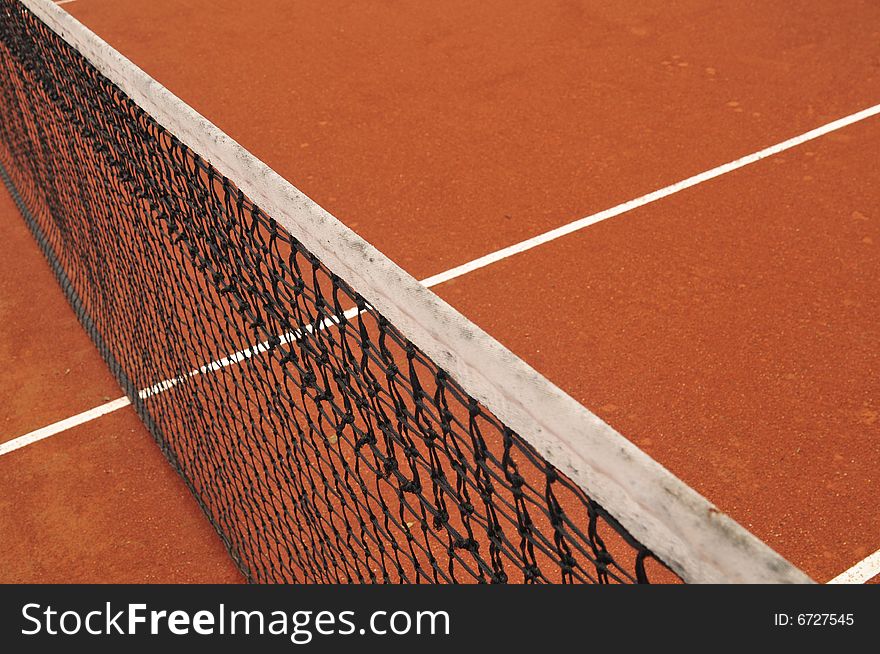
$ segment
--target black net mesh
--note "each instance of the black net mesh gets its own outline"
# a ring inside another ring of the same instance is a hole
[[[369,304],[200,157],[167,132],[74,49],[17,2],[0,0],[0,171],[81,320],[163,452],[185,480],[246,577],[252,581],[377,582],[631,582],[671,574],[613,518],[464,391]]]

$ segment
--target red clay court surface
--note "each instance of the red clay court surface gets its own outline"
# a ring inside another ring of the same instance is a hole
[[[594,2],[260,2],[122,3],[109,0],[74,0],[63,7],[420,280],[872,107],[880,101],[880,6],[870,2],[746,3],[677,2],[625,8]],[[874,115],[643,207],[611,218],[434,287],[438,294],[816,580],[829,581],[880,551],[880,130],[880,116]],[[129,406],[0,456],[0,581],[240,581],[217,536]],[[79,325],[5,190],[0,193],[0,351],[8,365],[0,384],[1,444],[120,397],[115,382]]]

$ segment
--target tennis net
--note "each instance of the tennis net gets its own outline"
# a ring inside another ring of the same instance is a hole
[[[682,578],[687,581],[806,581],[800,572],[454,310],[59,8],[44,0],[0,0],[0,172],[78,316],[166,457],[182,476],[248,581],[383,582],[637,582]]]

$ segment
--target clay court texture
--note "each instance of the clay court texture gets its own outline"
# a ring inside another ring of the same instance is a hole
[[[388,258],[636,447],[817,582],[877,582],[880,565],[880,6],[871,1],[603,3],[590,1],[290,2],[69,0],[56,3]],[[0,478],[0,582],[241,582],[245,578],[180,476],[174,471],[83,328],[7,190],[0,190]]]

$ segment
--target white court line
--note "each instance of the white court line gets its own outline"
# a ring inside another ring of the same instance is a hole
[[[122,397],[79,414],[60,421],[0,444],[0,456],[8,453],[95,419],[106,414],[117,410],[129,405],[130,401],[128,397]]]
[[[539,235],[504,248],[423,280],[422,284],[429,288],[517,254],[521,253],[597,223],[633,210],[761,160],[870,117],[880,114],[880,104],[831,122],[800,135],[741,158],[722,165],[642,196],[567,224]]]
[[[76,0],[53,0],[55,5],[62,5],[74,2]]]
[[[147,389],[139,391],[139,399],[146,399],[166,391],[183,382],[207,372],[218,371],[252,357],[258,355],[271,349],[269,340],[265,340],[257,345],[241,350],[209,363],[180,376],[164,380]],[[298,339],[302,335],[300,330],[310,333],[315,330],[312,325],[308,324],[295,331],[279,335],[279,344],[288,344]],[[332,316],[323,320],[318,324],[317,329],[322,330],[332,325],[339,324],[340,318]],[[342,313],[347,320],[360,313],[356,306]]]
[[[122,397],[71,417],[0,444],[0,456],[96,419],[106,414],[131,405],[129,397]],[[169,390],[183,382],[207,372],[218,371],[269,350],[269,341],[267,340],[257,345],[234,353],[177,377],[166,379],[149,388],[138,391],[139,398],[144,400]],[[300,330],[296,330],[279,336],[279,344],[289,343],[301,336]],[[320,322],[317,328],[321,330],[340,322],[340,318],[330,317]],[[343,315],[349,320],[357,314],[357,307],[347,310]],[[315,328],[310,324],[300,329],[309,333]]]
[[[534,248],[597,223],[633,210],[761,160],[873,116],[880,114],[879,104],[836,120],[797,136],[629,201],[580,219],[518,243],[501,249],[422,280],[421,284],[427,288],[433,287],[512,256]],[[114,401],[10,441],[0,446],[0,455],[86,422],[127,405],[127,398],[121,398]],[[220,370],[268,350],[268,340],[254,346],[244,349],[212,362],[181,376],[163,381],[139,392],[139,398],[144,399],[168,390],[186,380],[207,372]],[[282,342],[286,343],[296,337],[296,333],[281,335]],[[357,309],[351,309],[344,314],[349,318],[357,314]],[[319,325],[319,330],[327,326],[325,321]],[[14,443],[20,444],[11,448]]]
[[[879,550],[828,582],[828,584],[863,584],[880,574],[880,551]]]

